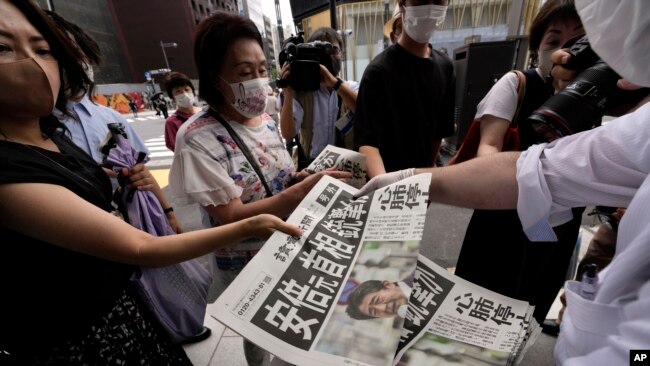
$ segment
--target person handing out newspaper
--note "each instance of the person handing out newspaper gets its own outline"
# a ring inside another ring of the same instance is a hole
[[[442,203],[473,208],[498,209],[517,209],[526,234],[533,240],[554,240],[551,226],[570,220],[570,207],[596,204],[628,208],[626,216],[621,220],[617,252],[610,266],[599,274],[600,282],[594,300],[580,298],[573,282],[567,284],[568,305],[555,351],[556,363],[563,365],[615,365],[628,363],[631,349],[650,349],[650,257],[650,177],[650,105],[646,105],[602,127],[532,147],[523,153],[511,152],[482,157],[451,167],[402,171],[379,176],[369,182],[359,195],[411,175],[426,172],[431,173],[430,199]],[[650,2],[633,0],[619,2],[576,0],[576,5],[592,47],[601,58],[628,81],[644,86],[650,86],[649,58]],[[559,50],[553,57],[555,64],[565,64],[568,57]]]

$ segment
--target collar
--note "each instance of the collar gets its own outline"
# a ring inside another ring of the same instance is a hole
[[[92,116],[93,105],[89,98],[88,97],[86,93],[79,102],[75,101],[69,100],[67,105],[68,109],[73,110],[78,106],[81,106],[89,116]]]
[[[411,287],[409,287],[406,283],[402,281],[398,281],[397,284],[407,298],[409,298],[411,293]]]

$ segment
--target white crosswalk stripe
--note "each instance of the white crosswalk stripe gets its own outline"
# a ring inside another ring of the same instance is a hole
[[[158,117],[153,116],[149,116],[145,118],[152,119],[158,119]]]
[[[172,163],[174,153],[166,148],[165,142],[164,135],[159,136],[161,137],[152,138],[145,141],[145,145],[150,151],[149,157],[150,159],[147,165],[150,169],[158,169],[169,168]]]
[[[130,118],[126,118],[126,121],[130,123],[133,123],[134,121],[134,120]]]

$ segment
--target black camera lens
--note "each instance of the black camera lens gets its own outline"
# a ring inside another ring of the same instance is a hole
[[[606,110],[609,106],[608,97],[616,91],[616,85],[619,75],[603,62],[599,61],[583,72],[563,90],[552,97],[531,115],[527,118],[537,133],[547,141],[549,141],[578,132],[590,129],[598,125]]]

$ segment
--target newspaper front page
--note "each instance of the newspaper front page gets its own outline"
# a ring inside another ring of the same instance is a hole
[[[523,356],[526,345],[533,343],[541,330],[532,317],[534,307],[525,302],[503,296],[471,283],[456,276],[420,255],[416,268],[414,285],[409,302],[406,320],[394,363],[401,366],[431,365],[451,363],[461,365],[510,365],[518,363]]]
[[[216,302],[211,315],[241,335],[285,361],[298,365],[339,365],[352,366],[393,364],[405,317],[425,222],[430,175],[423,173],[354,199],[355,188],[329,177],[323,177],[305,198],[287,221],[302,227],[304,232],[300,239],[276,232]]]

